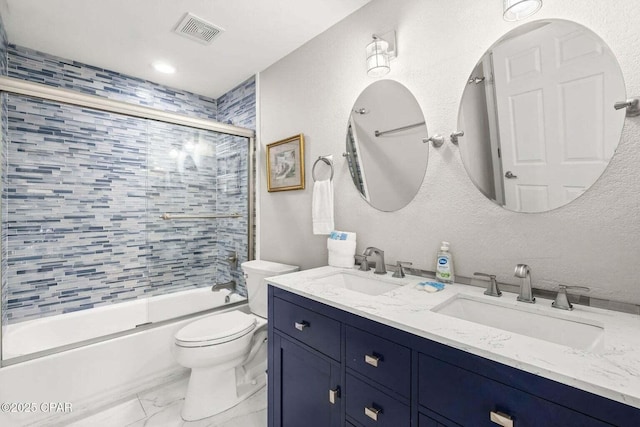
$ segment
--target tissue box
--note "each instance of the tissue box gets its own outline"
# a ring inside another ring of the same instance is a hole
[[[356,249],[356,240],[337,240],[329,238],[327,239],[328,257],[328,264],[331,266],[345,268],[352,268],[355,263],[354,257]]]

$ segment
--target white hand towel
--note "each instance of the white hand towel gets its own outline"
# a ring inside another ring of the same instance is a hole
[[[333,185],[332,180],[319,180],[314,182],[312,201],[312,211],[313,233],[317,235],[330,234],[334,227]]]

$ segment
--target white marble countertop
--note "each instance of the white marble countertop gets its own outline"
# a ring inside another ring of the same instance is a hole
[[[317,281],[322,277],[345,271],[375,279],[380,278],[372,273],[327,266],[269,278],[268,282],[277,287],[337,308],[455,348],[636,407],[640,409],[640,316],[578,305],[570,312],[551,308],[551,300],[537,298],[537,304],[529,304],[516,301],[516,294],[503,292],[502,298],[485,296],[483,288],[455,283],[446,285],[444,290],[432,294],[416,289],[417,283],[434,279],[407,275],[404,279],[392,279],[402,286],[380,295],[372,296],[333,285],[330,280]],[[604,327],[604,348],[598,351],[581,350],[437,313],[430,310],[457,295],[499,304],[571,320],[583,321]],[[391,279],[391,272],[385,278]]]

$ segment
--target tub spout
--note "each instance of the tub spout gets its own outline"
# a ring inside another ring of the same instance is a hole
[[[227,289],[232,292],[236,291],[236,284],[235,280],[231,280],[231,281],[223,283],[218,283],[214,284],[211,288],[211,291],[216,292],[214,291],[219,291],[223,289]]]

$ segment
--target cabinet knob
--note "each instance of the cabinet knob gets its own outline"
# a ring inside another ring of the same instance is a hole
[[[365,363],[366,363],[374,367],[378,367],[378,363],[381,361],[381,357],[377,355],[368,355],[368,354],[364,356]]]
[[[341,388],[337,387],[334,389],[329,390],[329,401],[331,404],[335,404],[337,399],[340,398],[340,389]]]
[[[513,427],[514,425],[513,419],[507,414],[501,412],[495,411],[491,411],[490,414],[490,420],[494,423],[504,427]]]
[[[382,414],[382,409],[376,407],[372,405],[373,406],[366,407],[364,408],[364,412],[366,416],[375,421],[378,421],[378,416]]]
[[[309,322],[305,321],[300,321],[302,322],[295,322],[295,324],[294,325],[297,330],[302,331],[306,328],[310,327],[310,326]]]

